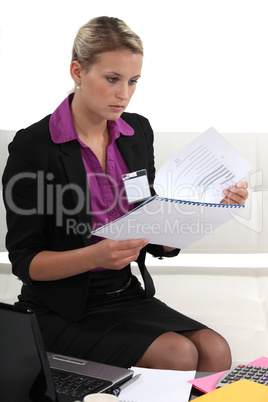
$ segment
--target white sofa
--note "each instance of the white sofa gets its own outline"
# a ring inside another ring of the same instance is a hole
[[[246,208],[238,218],[229,222],[218,229],[214,235],[206,237],[180,253],[178,257],[161,260],[148,256],[147,265],[154,279],[158,297],[174,308],[205,323],[222,334],[228,341],[232,350],[233,362],[248,362],[264,355],[268,356],[268,213],[265,207],[268,203],[268,163],[267,158],[268,134],[228,134],[224,135],[252,164],[252,169],[247,178],[250,194]],[[12,275],[4,243],[6,229],[4,208],[1,198],[0,207],[1,230],[0,235],[0,300],[12,304],[20,290],[20,281]],[[200,133],[155,133],[155,142],[156,168],[160,167],[170,156]],[[0,175],[4,167],[7,155],[7,146],[15,132],[0,130]],[[133,270],[139,276],[138,270],[134,263]]]

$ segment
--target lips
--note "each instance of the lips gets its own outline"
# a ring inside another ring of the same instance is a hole
[[[114,111],[118,112],[123,110],[124,108],[124,106],[120,105],[110,105],[110,108]]]

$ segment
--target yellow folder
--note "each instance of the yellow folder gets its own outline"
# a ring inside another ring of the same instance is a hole
[[[217,390],[208,393],[196,399],[201,402],[268,402],[268,386],[264,385],[248,380],[243,379],[230,384],[217,389]]]

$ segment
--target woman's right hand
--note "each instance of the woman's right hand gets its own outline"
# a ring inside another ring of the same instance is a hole
[[[106,239],[88,247],[93,247],[95,248],[94,252],[96,252],[95,264],[97,264],[97,267],[102,267],[108,269],[119,270],[123,268],[133,261],[137,260],[141,249],[148,244],[148,239],[137,239],[121,241],[117,241],[108,239]]]

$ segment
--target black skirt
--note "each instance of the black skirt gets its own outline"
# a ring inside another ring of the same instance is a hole
[[[66,319],[40,305],[32,305],[28,306],[35,310],[45,345],[46,350],[53,352],[128,368],[134,365],[141,357],[153,341],[162,334],[168,332],[175,332],[180,333],[184,331],[197,330],[207,328],[206,326],[174,310],[156,298],[145,298],[144,290],[136,277],[132,275],[129,267],[119,271],[111,271],[111,270],[92,272],[88,300],[83,318],[77,322],[73,322]],[[115,292],[119,289],[125,289],[120,292]]]

